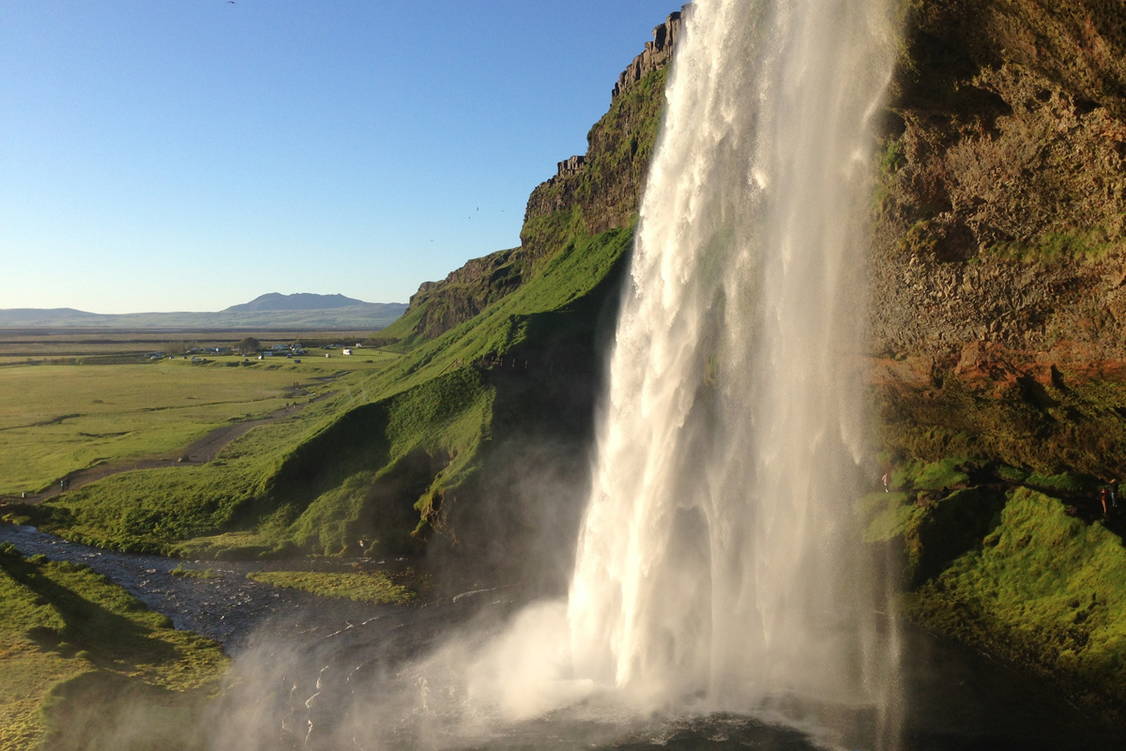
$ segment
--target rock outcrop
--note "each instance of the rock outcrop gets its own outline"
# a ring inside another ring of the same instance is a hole
[[[684,20],[683,15],[687,10],[687,6],[680,11],[670,13],[665,22],[653,29],[653,39],[645,44],[644,49],[620,75],[612,91],[612,99],[616,97],[632,85],[640,81],[648,74],[664,67],[671,61],[673,50],[683,31]]]
[[[422,311],[423,315],[414,332],[427,337],[436,336],[477,315],[488,305],[506,295],[521,284],[521,271],[513,256],[519,249],[506,249],[468,261],[465,265],[451,272],[444,280],[437,282],[423,282],[409,301],[408,310]]]

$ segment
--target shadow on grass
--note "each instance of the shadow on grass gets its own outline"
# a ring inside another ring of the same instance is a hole
[[[95,665],[103,668],[128,669],[143,665],[163,664],[176,661],[180,655],[175,647],[163,641],[150,638],[153,630],[88,599],[78,592],[56,582],[40,571],[39,564],[19,559],[5,559],[4,569],[17,581],[30,589],[58,613],[66,625],[57,630],[41,627],[31,629],[27,635],[43,649],[57,651],[67,657],[81,651]]]
[[[1001,520],[1000,513],[1005,504],[1005,494],[1001,489],[978,487],[955,491],[939,502],[914,531],[920,550],[920,556],[914,574],[911,586],[915,588],[944,571],[953,561],[965,553],[981,546],[983,539],[999,525]]]

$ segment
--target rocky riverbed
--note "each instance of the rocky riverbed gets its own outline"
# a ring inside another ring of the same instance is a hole
[[[267,624],[282,624],[304,632],[329,633],[395,611],[395,607],[320,597],[296,590],[278,588],[249,579],[246,574],[267,570],[351,570],[359,561],[320,562],[308,559],[263,562],[187,561],[159,556],[119,553],[70,542],[27,526],[0,524],[0,543],[11,543],[25,555],[43,555],[52,560],[63,560],[86,565],[121,586],[151,609],[168,617],[176,628],[193,631],[218,641],[230,653],[236,652],[256,630]],[[199,572],[205,575],[181,575],[184,570]]]

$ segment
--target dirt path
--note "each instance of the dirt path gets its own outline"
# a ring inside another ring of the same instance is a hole
[[[337,392],[326,392],[315,397],[302,404],[293,403],[260,417],[226,425],[216,428],[170,457],[165,456],[107,462],[69,473],[44,490],[20,496],[0,497],[0,506],[9,503],[38,503],[58,496],[68,490],[74,490],[111,475],[136,470],[202,464],[213,460],[223,448],[255,427],[275,422],[293,415]]]

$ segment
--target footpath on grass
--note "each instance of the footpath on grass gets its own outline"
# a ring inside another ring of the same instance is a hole
[[[222,449],[254,428],[287,418],[332,395],[337,392],[324,392],[301,404],[292,403],[260,417],[217,427],[175,454],[156,457],[110,461],[68,473],[38,492],[18,496],[14,495],[0,496],[0,508],[9,503],[39,503],[56,497],[68,490],[77,489],[112,475],[137,470],[206,463],[214,459]]]

